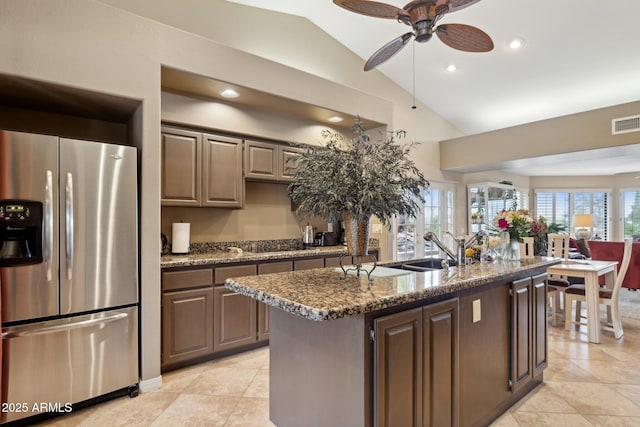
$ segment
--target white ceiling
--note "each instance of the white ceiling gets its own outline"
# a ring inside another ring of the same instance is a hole
[[[640,100],[640,56],[638,52],[640,0],[597,1],[593,0],[483,0],[473,5],[445,16],[440,23],[462,23],[478,27],[493,37],[495,49],[487,53],[467,53],[451,49],[435,38],[424,44],[410,42],[404,49],[377,69],[417,98],[466,134],[473,134],[604,107]],[[238,3],[305,17],[361,57],[364,61],[383,45],[408,31],[408,27],[395,21],[364,16],[344,10],[329,0],[229,0]],[[582,164],[574,171],[565,168],[565,175],[582,173],[607,175],[640,171],[640,149],[621,155],[612,154],[603,161],[602,152],[586,153]],[[550,173],[545,165],[565,161],[560,158],[546,158],[518,166],[518,173],[532,175],[558,175],[557,164]],[[525,39],[525,46],[516,52],[507,45],[515,36]],[[386,3],[402,8],[407,1],[387,0]],[[447,72],[446,67],[453,62],[458,67],[454,73]],[[414,52],[416,76],[413,88],[413,62]]]

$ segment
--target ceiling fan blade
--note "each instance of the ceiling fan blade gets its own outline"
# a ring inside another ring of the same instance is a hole
[[[368,71],[385,62],[401,50],[409,41],[413,35],[412,31],[398,37],[385,45],[374,53],[367,61],[364,67],[364,71]]]
[[[481,0],[450,0],[448,3],[448,12],[450,13],[465,8],[474,4],[480,1]]]
[[[487,52],[492,50],[494,46],[492,39],[483,31],[475,27],[463,24],[442,24],[436,28],[436,33],[441,41],[450,47],[459,50],[469,52]]]
[[[373,1],[363,0],[334,0],[333,3],[349,11],[373,17],[392,19],[399,19],[402,17],[408,17],[408,13],[406,11],[395,6]]]

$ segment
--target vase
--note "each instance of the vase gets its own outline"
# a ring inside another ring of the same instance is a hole
[[[519,261],[521,256],[520,251],[520,243],[518,239],[511,239],[504,255],[504,260],[509,261]]]
[[[348,253],[353,256],[364,256],[368,255],[369,233],[369,228],[370,218],[363,219],[359,219],[353,216],[351,212],[342,212],[342,218],[344,226]]]

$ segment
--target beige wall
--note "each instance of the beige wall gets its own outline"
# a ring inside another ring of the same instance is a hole
[[[611,119],[636,115],[640,109],[639,101],[536,122],[489,132],[440,141],[441,168],[447,170],[456,171],[478,171],[508,167],[513,160],[612,147],[620,147],[640,143],[640,133],[628,133],[611,135]]]
[[[151,388],[160,384],[160,250],[159,233],[161,229],[159,194],[161,88],[160,73],[163,65],[255,88],[281,96],[365,117],[406,129],[412,138],[433,142],[460,134],[447,123],[423,105],[414,116],[409,108],[410,96],[376,72],[362,77],[358,58],[316,28],[305,26],[304,36],[310,40],[304,56],[298,58],[303,62],[319,58],[324,67],[320,77],[249,54],[91,0],[70,0],[53,2],[48,0],[2,0],[0,17],[0,73],[141,100],[142,106],[132,119],[130,132],[141,153],[141,246],[141,378]],[[210,38],[233,44],[239,34],[252,38],[254,46],[271,41],[262,34],[252,32],[248,22],[269,24],[258,8],[247,14],[225,2],[206,2],[190,0],[178,2],[134,2],[147,6],[147,11],[163,12],[168,16],[178,16],[182,11],[211,6],[216,9],[209,14],[192,14],[198,19],[207,20],[206,28],[217,33]],[[291,16],[280,29],[292,29],[304,23]],[[434,171],[438,169],[437,155],[423,161]],[[273,51],[288,56],[288,44],[281,44]],[[282,35],[288,40],[296,40],[300,33]],[[318,56],[321,51],[330,53],[329,57]],[[244,23],[239,31],[237,22]]]

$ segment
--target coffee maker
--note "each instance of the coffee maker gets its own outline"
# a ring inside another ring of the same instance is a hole
[[[35,201],[11,199],[2,199],[0,203],[0,267],[8,267],[41,263],[43,261],[42,252],[42,214],[43,210],[42,203]]]

